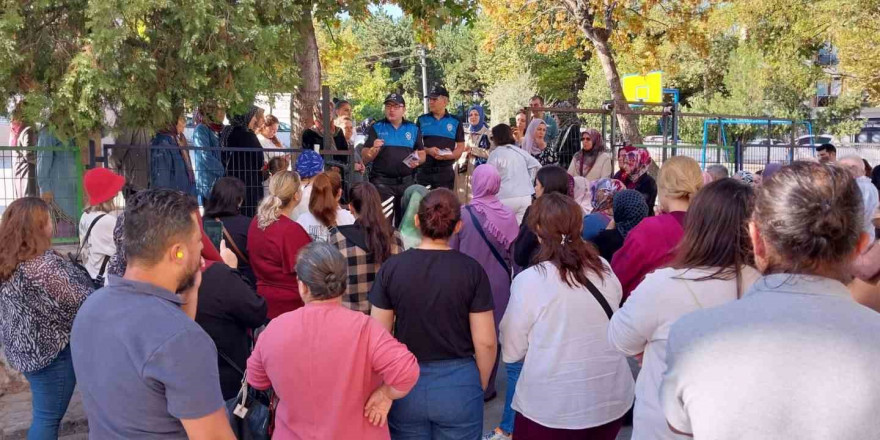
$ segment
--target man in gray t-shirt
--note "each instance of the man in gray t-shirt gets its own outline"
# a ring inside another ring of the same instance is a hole
[[[110,276],[108,285],[92,294],[80,309],[73,324],[71,344],[74,367],[89,423],[90,437],[97,439],[235,439],[227,418],[219,381],[217,352],[211,339],[193,319],[201,277],[200,268],[202,241],[195,199],[180,192],[171,190],[146,190],[134,195],[127,203],[124,222],[124,239],[127,262],[124,278]]]
[[[672,429],[706,439],[815,439],[856,440],[880,438],[880,418],[875,414],[880,405],[880,376],[877,372],[880,361],[880,314],[856,303],[844,284],[830,279],[803,275],[776,274],[760,278],[742,299],[719,307],[695,312],[680,319],[671,329],[667,351],[668,366],[660,392],[661,404]]]

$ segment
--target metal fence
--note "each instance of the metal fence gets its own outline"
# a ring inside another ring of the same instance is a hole
[[[274,158],[281,158],[286,162],[282,169],[294,170],[296,159],[303,149],[274,149],[270,151],[262,149],[231,147],[221,149],[217,148],[164,145],[104,145],[99,149],[93,145],[90,149],[90,166],[105,166],[126,177],[127,184],[123,192],[126,196],[136,191],[151,188],[173,188],[196,196],[202,206],[208,198],[214,183],[219,177],[230,176],[239,178],[245,185],[245,198],[240,211],[246,216],[254,216],[261,200],[268,192],[268,162]],[[323,150],[318,153],[324,158],[325,170],[337,170],[343,178],[343,194],[347,194],[350,186],[358,177],[351,162],[352,151],[329,151]]]
[[[84,203],[82,186],[83,162],[80,150],[75,148],[61,147],[18,147],[2,146],[0,150],[0,215],[16,199],[29,196],[45,198],[50,204],[55,224],[55,234],[52,240],[56,243],[78,243],[78,224]]]
[[[558,121],[558,135],[551,146],[557,149],[559,166],[568,167],[574,154],[581,148],[579,132],[583,128],[594,128],[601,132],[612,158],[614,170],[619,169],[616,152],[626,144],[617,120],[619,114],[632,115],[639,127],[643,142],[632,146],[647,149],[658,166],[672,156],[686,156],[695,159],[703,168],[715,164],[723,165],[733,172],[742,169],[754,172],[762,169],[769,163],[784,164],[817,156],[812,122],[782,118],[678,112],[678,106],[669,104],[655,105],[632,103],[633,109],[618,111],[609,105],[602,109],[564,108],[549,107],[536,110],[545,112]],[[853,154],[862,156],[872,164],[880,164],[880,144],[838,144],[838,157]],[[526,108],[527,115],[531,113],[531,109]]]

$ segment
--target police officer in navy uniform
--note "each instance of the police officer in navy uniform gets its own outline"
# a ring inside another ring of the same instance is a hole
[[[417,167],[425,162],[425,152],[419,127],[414,123],[404,119],[405,109],[405,101],[399,93],[391,93],[386,97],[384,111],[386,117],[370,126],[362,153],[362,158],[365,164],[373,162],[369,181],[377,188],[384,201],[391,197],[395,198],[393,204],[395,225],[399,225],[403,213],[400,206],[404,191],[415,182],[413,175]],[[418,158],[411,158],[414,152]]]
[[[455,175],[452,167],[465,151],[463,125],[459,119],[449,114],[446,109],[449,101],[449,93],[443,86],[435,86],[428,95],[428,104],[430,112],[420,116],[417,120],[417,124],[420,128],[425,146],[426,162],[417,170],[417,182],[421,185],[432,188],[444,187],[454,191]]]

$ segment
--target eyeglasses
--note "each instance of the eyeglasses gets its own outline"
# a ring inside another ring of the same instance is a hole
[[[403,108],[405,106],[398,104],[390,103],[386,103],[385,105],[385,109],[391,110]]]

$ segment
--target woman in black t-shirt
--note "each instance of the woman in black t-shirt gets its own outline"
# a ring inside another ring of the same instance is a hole
[[[421,371],[418,383],[408,396],[394,402],[388,417],[392,437],[404,435],[430,437],[434,433],[443,438],[480,438],[483,416],[483,391],[487,386],[497,354],[497,343],[494,324],[492,295],[488,276],[477,261],[449,247],[449,238],[460,229],[460,205],[454,193],[445,188],[430,192],[422,201],[415,219],[423,238],[418,247],[390,258],[383,264],[369,293],[373,316],[389,330],[394,326],[394,334],[418,359]]]

